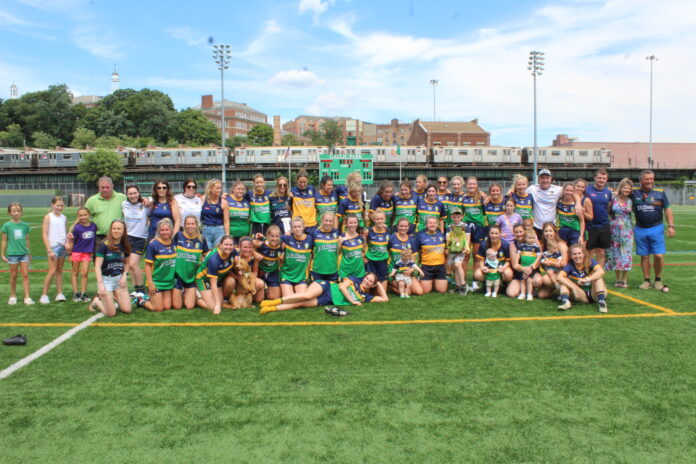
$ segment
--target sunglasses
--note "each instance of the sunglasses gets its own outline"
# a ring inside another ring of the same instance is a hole
[[[438,181],[439,184],[447,184],[447,181]]]
[[[166,186],[157,186],[156,189],[159,190],[166,190],[169,188]]]
[[[198,187],[195,185],[186,185],[186,188],[189,189],[195,189]]]

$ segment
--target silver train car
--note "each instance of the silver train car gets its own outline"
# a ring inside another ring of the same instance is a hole
[[[612,159],[610,150],[606,149],[574,147],[537,147],[537,160],[539,164],[557,166],[610,166]],[[533,148],[528,147],[524,149],[523,162],[531,164],[534,159],[534,152]]]
[[[2,170],[14,168],[31,168],[31,155],[22,150],[6,148],[0,148],[0,169]]]
[[[180,147],[178,148],[150,148],[134,151],[127,151],[129,156],[134,157],[134,165],[138,167],[155,166],[195,166],[220,165],[223,160],[223,152],[219,149],[211,147],[199,148]],[[128,155],[125,159],[127,165],[131,165],[128,161]]]
[[[329,152],[329,148],[321,146],[299,146],[283,147],[278,146],[274,147],[240,147],[235,149],[234,154],[234,164],[242,166],[255,165],[271,165],[293,163],[310,164],[314,163],[318,164],[320,156]]]
[[[438,165],[461,165],[465,164],[480,165],[520,165],[522,162],[522,149],[514,147],[488,146],[446,146],[432,148],[433,164]]]

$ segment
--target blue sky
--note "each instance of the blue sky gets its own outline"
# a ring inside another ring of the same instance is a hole
[[[649,64],[645,57],[655,53],[654,110],[654,141],[695,142],[696,62],[696,3],[691,0],[656,1],[636,0],[500,1],[388,1],[334,0],[166,2],[162,1],[4,0],[0,6],[0,97],[6,98],[14,81],[22,92],[44,89],[51,84],[66,83],[76,95],[107,94],[114,65],[120,74],[122,88],[153,88],[169,93],[178,109],[200,104],[200,95],[212,93],[219,99],[219,74],[212,60],[208,38],[232,45],[233,61],[226,75],[226,97],[288,121],[300,114],[341,115],[376,122],[433,118],[433,90],[429,80],[436,79],[437,120],[478,120],[492,135],[493,144],[524,146],[532,143],[532,78],[526,68],[530,49],[546,52],[546,72],[538,79],[539,145],[549,144],[558,132],[589,141],[647,141],[649,117]]]

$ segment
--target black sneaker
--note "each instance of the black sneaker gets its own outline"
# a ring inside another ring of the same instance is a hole
[[[460,287],[458,293],[463,296],[466,296],[468,293],[468,289],[467,285],[462,285],[464,286]]]
[[[22,346],[26,345],[27,341],[26,336],[18,334],[18,335],[3,340],[2,342],[4,345],[11,346]]]
[[[347,311],[334,306],[331,307],[325,307],[325,313],[328,315],[335,317],[341,317],[346,316],[351,314]]]
[[[74,293],[73,296],[73,302],[80,302],[84,301],[82,299],[81,293]]]
[[[448,292],[453,294],[456,293],[461,293],[461,287],[459,286],[455,286],[457,287],[450,288],[448,291]]]
[[[82,293],[81,296],[81,301],[84,302],[91,302],[91,299],[88,293]]]

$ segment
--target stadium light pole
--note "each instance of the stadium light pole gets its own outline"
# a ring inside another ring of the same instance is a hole
[[[539,51],[530,51],[529,55],[528,68],[533,77],[533,94],[534,116],[534,149],[533,153],[534,163],[534,183],[538,183],[538,155],[537,132],[537,76],[541,76],[543,73],[544,67],[544,53]]]
[[[226,149],[225,145],[226,137],[225,128],[224,81],[224,70],[229,68],[229,64],[231,59],[231,49],[230,45],[222,44],[213,44],[213,56],[216,64],[217,64],[221,74],[221,101],[220,106],[221,128],[222,173],[221,178],[223,191],[226,192]]]
[[[437,121],[436,120],[436,95],[435,86],[439,84],[439,80],[435,79],[430,79],[430,84],[432,85],[433,91],[433,122]]]
[[[653,124],[653,67],[654,61],[658,60],[655,55],[651,55],[645,58],[650,61],[650,93],[649,116],[649,147],[648,168],[652,170],[653,160],[652,132]]]

